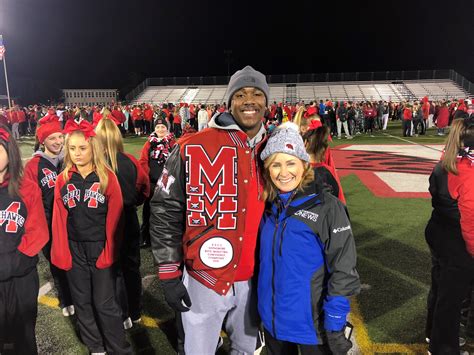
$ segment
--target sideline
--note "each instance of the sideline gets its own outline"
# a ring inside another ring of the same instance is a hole
[[[405,139],[401,137],[395,136],[392,135],[387,133],[383,133],[383,135],[400,140],[414,145],[418,145],[424,147],[428,149],[434,150],[439,152],[443,152],[443,149],[437,149],[433,147],[423,144],[415,142]],[[442,145],[441,143],[440,145]]]

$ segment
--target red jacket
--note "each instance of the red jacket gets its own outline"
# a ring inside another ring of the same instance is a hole
[[[151,123],[153,116],[153,110],[150,108],[146,108],[144,111],[144,118],[146,121],[150,121]]]
[[[139,108],[134,108],[131,113],[132,118],[135,122],[137,120],[142,120],[143,118],[142,110]]]
[[[409,108],[405,108],[403,111],[403,116],[404,120],[412,120],[412,114],[413,114],[411,109]]]
[[[448,189],[452,198],[457,201],[460,217],[461,232],[466,244],[466,248],[470,255],[474,258],[474,176],[474,162],[466,158],[462,158],[457,165],[458,171],[458,175],[448,174]]]
[[[428,119],[429,114],[430,110],[430,106],[429,102],[424,102],[422,106],[423,118],[424,120]]]
[[[438,115],[436,121],[436,126],[439,128],[444,128],[448,126],[449,122],[449,111],[447,107],[440,107],[438,113]]]
[[[259,157],[265,140],[260,141],[252,151],[247,143],[247,135],[240,131],[229,113],[222,113],[210,122],[210,128],[179,140],[167,161],[151,202],[151,211],[150,229],[155,260],[159,266],[159,279],[177,278],[180,274],[178,265],[183,261],[190,275],[205,286],[222,295],[227,294],[235,281],[247,280],[252,277],[255,265],[255,251],[259,224],[265,206],[262,199],[263,185]]]
[[[48,229],[42,203],[41,193],[36,183],[24,177],[20,186],[20,196],[12,197],[8,194],[8,186],[9,182],[7,177],[4,183],[0,185],[0,210],[2,217],[0,227],[0,254],[2,258],[0,266],[0,281],[6,280],[15,276],[24,276],[36,266],[38,259],[36,256],[49,239]]]
[[[18,122],[21,123],[26,122],[26,115],[24,111],[22,110],[18,110],[20,111],[17,111]]]
[[[117,178],[113,172],[109,171],[108,176],[109,182],[106,190],[103,194],[98,190],[96,174],[92,173],[83,180],[76,168],[72,168],[69,172],[69,179],[66,183],[62,173],[58,176],[55,188],[52,227],[53,237],[51,255],[52,263],[59,268],[67,271],[72,268],[72,258],[69,246],[69,239],[80,241],[84,239],[91,241],[105,240],[105,246],[96,263],[97,268],[102,269],[110,267],[116,261],[119,250],[119,244],[122,238],[122,229],[119,225],[123,209],[122,193]],[[75,235],[69,235],[70,230],[75,230]]]

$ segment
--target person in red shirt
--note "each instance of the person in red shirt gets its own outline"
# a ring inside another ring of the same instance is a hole
[[[12,134],[13,138],[18,139],[16,140],[20,139],[19,130],[18,111],[18,110],[16,106],[7,111],[7,116],[8,120],[11,125],[12,129]]]
[[[143,134],[148,134],[150,133],[152,124],[151,123],[153,119],[153,113],[154,115],[153,107],[149,105],[145,105],[145,108],[143,112],[143,118],[144,116],[143,123]]]
[[[38,254],[48,241],[48,230],[40,191],[36,183],[31,181],[27,177],[22,178],[22,170],[21,154],[14,138],[6,127],[0,127],[0,211],[3,219],[0,228],[0,253],[1,257],[0,272],[0,349],[3,349],[5,344],[9,344],[10,350],[5,349],[6,352],[14,354],[38,354],[35,336],[35,328],[37,315],[39,280],[36,266],[38,261]]]
[[[449,121],[449,110],[446,104],[446,102],[442,102],[439,107],[437,111],[435,123],[438,129],[438,130],[437,134],[441,136],[445,135],[445,129],[448,125]]]
[[[52,229],[53,238],[51,256],[52,261],[55,266],[66,271],[75,308],[81,339],[91,353],[105,353],[131,354],[132,350],[125,337],[120,308],[117,303],[115,291],[116,277],[113,265],[117,260],[120,242],[123,236],[120,224],[123,207],[122,193],[116,176],[107,166],[100,142],[96,138],[92,125],[83,119],[80,123],[68,121],[63,132],[67,135],[65,146],[64,170],[57,178],[54,197]]]
[[[407,104],[403,110],[403,136],[406,137],[411,137],[412,123],[412,117],[413,113],[412,110],[411,105]]]
[[[138,106],[134,106],[134,107],[131,114],[134,126],[136,136],[140,136],[141,135],[143,128],[143,113],[141,107],[137,105]]]
[[[425,231],[426,241],[430,248],[432,260],[431,278],[432,282],[428,298],[428,310],[426,326],[426,337],[429,342],[429,351],[433,354],[460,354],[459,336],[462,302],[469,290],[470,285],[474,280],[474,126],[474,119],[455,119],[447,139],[444,155],[434,169],[429,179],[433,210]]]
[[[17,106],[17,114],[19,126],[19,135],[20,137],[26,134],[27,123],[26,114],[23,108],[21,108]]]

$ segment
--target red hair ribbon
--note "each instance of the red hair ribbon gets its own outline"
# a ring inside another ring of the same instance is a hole
[[[10,138],[10,133],[9,135],[8,131],[3,128],[0,127],[0,139],[6,141],[4,142],[8,142]]]
[[[64,134],[68,134],[77,131],[82,131],[86,139],[90,138],[91,136],[95,136],[96,134],[93,127],[88,121],[83,119],[78,123],[74,120],[68,120],[64,128],[63,132]]]
[[[314,130],[322,126],[322,124],[320,120],[313,119],[313,121],[312,119],[308,128],[308,132],[310,130]]]

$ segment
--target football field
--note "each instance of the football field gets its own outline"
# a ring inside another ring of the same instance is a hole
[[[358,134],[353,140],[335,139],[332,145],[334,159],[341,179],[349,210],[358,252],[358,270],[361,277],[362,291],[352,302],[351,321],[355,327],[356,353],[369,354],[426,353],[427,347],[424,341],[424,327],[426,310],[426,299],[430,284],[430,254],[424,239],[424,229],[431,213],[431,203],[428,192],[428,177],[442,150],[444,138],[436,136],[434,129],[428,130],[428,135],[404,139],[401,135],[400,123],[393,123],[387,132],[376,132],[373,137]],[[173,343],[176,339],[173,324],[173,315],[163,298],[159,283],[155,276],[150,249],[143,249],[142,254],[142,272],[144,288],[144,315],[142,324],[126,332],[138,354],[173,354]],[[87,354],[87,351],[77,338],[74,317],[65,318],[58,307],[47,264],[42,257],[39,267],[41,291],[37,327],[38,346],[41,354]],[[126,150],[137,156],[146,138],[129,137],[125,141]],[[32,154],[33,141],[26,139],[20,144],[24,161]],[[464,348],[474,353],[473,339]],[[227,353],[225,346],[219,353]]]

